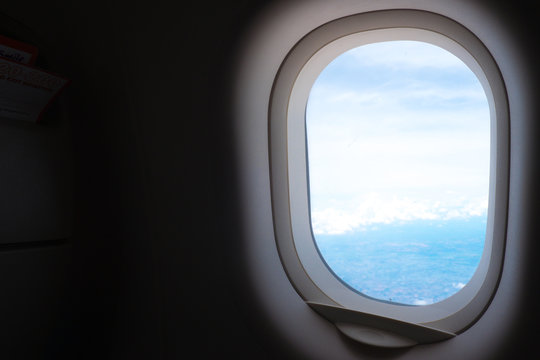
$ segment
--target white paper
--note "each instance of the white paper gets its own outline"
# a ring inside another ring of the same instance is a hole
[[[38,122],[42,114],[48,105],[67,84],[69,80],[46,72],[36,68],[4,59],[0,59],[0,118],[16,119],[25,121]]]

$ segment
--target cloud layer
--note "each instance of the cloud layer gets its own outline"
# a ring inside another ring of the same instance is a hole
[[[488,205],[487,199],[481,198],[472,199],[466,198],[455,198],[451,201],[442,202],[427,199],[421,200],[408,198],[386,197],[380,194],[372,193],[353,201],[341,201],[333,207],[320,208],[312,210],[311,217],[314,234],[341,234],[354,231],[361,231],[370,226],[400,222],[420,220],[444,220],[469,218],[475,216],[486,216]]]

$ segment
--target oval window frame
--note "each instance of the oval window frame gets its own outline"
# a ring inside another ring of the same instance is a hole
[[[457,22],[438,14],[416,10],[386,10],[354,15],[332,21],[317,28],[300,40],[285,58],[275,79],[269,106],[269,145],[273,215],[278,251],[287,275],[300,296],[320,314],[336,324],[343,333],[360,341],[369,343],[362,328],[379,329],[384,332],[388,341],[374,344],[382,346],[408,346],[418,343],[442,340],[467,329],[487,308],[497,288],[503,265],[507,218],[509,154],[509,113],[505,85],[498,67],[490,52],[474,34]],[[360,294],[344,284],[326,266],[315,245],[309,217],[309,191],[307,173],[305,118],[306,105],[312,85],[322,70],[334,59],[345,51],[365,44],[393,40],[413,40],[427,42],[449,51],[462,60],[477,76],[486,93],[490,109],[490,182],[488,218],[484,251],[477,269],[469,283],[460,291],[444,300],[430,305],[410,306],[376,300]],[[441,336],[410,335],[425,330]]]

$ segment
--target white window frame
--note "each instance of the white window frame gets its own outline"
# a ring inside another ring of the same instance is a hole
[[[508,194],[509,148],[509,115],[505,86],[496,63],[487,49],[477,37],[467,29],[450,19],[433,13],[415,10],[387,10],[355,15],[335,20],[316,29],[304,37],[290,52],[284,61],[275,80],[270,103],[269,123],[270,129],[271,183],[274,225],[278,250],[287,275],[299,294],[317,312],[334,323],[346,335],[362,342],[380,346],[399,347],[448,339],[467,329],[486,309],[495,293],[502,270],[506,233]],[[478,267],[468,284],[454,295],[438,303],[420,306],[409,306],[372,299],[353,290],[337,278],[326,266],[316,247],[310,221],[305,122],[306,105],[312,85],[323,69],[336,57],[348,50],[365,44],[395,40],[417,40],[436,45],[456,55],[475,73],[483,87],[489,103],[491,132],[489,208],[484,250]]]

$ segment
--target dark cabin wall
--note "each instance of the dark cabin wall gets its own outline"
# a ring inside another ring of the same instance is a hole
[[[262,5],[261,1],[242,1],[231,4],[172,4],[168,1],[136,2],[120,1],[83,3],[57,0],[45,2],[5,3],[0,6],[0,12],[28,26],[30,32],[40,39],[42,55],[47,57],[48,69],[65,75],[73,80],[63,97],[69,120],[65,126],[69,145],[65,152],[72,158],[67,167],[68,176],[51,176],[58,182],[69,182],[73,208],[71,212],[72,234],[64,244],[0,254],[0,270],[8,280],[5,290],[11,295],[0,304],[11,317],[0,325],[2,344],[0,355],[5,358],[43,359],[178,359],[195,350],[197,359],[227,356],[265,359],[272,353],[247,320],[240,287],[234,277],[235,230],[232,147],[224,83],[238,36]]]
[[[0,357],[8,359],[177,359],[189,357],[201,359],[225,358],[274,359],[298,358],[292,349],[257,318],[257,308],[242,282],[241,245],[237,214],[238,197],[235,188],[234,138],[229,110],[229,82],[240,40],[255,18],[272,1],[257,0],[193,2],[149,1],[74,2],[65,0],[39,1],[1,3],[0,11],[29,26],[41,41],[51,70],[67,75],[73,81],[63,98],[69,121],[60,127],[68,140],[69,174],[51,176],[62,183],[67,181],[72,196],[71,235],[65,243],[0,252],[0,275],[4,283],[0,305],[4,319],[0,323]],[[499,12],[514,14],[511,26],[518,31],[533,24],[528,12],[502,3]],[[529,311],[519,320],[529,327],[538,312]],[[525,337],[519,342],[525,349],[534,350],[532,338]],[[532,310],[538,301],[536,294],[524,307]]]
[[[71,239],[73,218],[72,158],[70,130],[65,99],[61,98],[51,107],[42,120],[44,126],[3,119],[0,124],[0,220],[0,329],[0,357],[12,359],[30,359],[39,358],[46,354],[57,354],[57,343],[64,340],[68,323],[70,283],[69,278],[69,269],[71,262]],[[35,44],[43,45],[39,34],[0,11],[0,33]],[[48,67],[50,59],[46,49],[38,59],[39,66]]]

